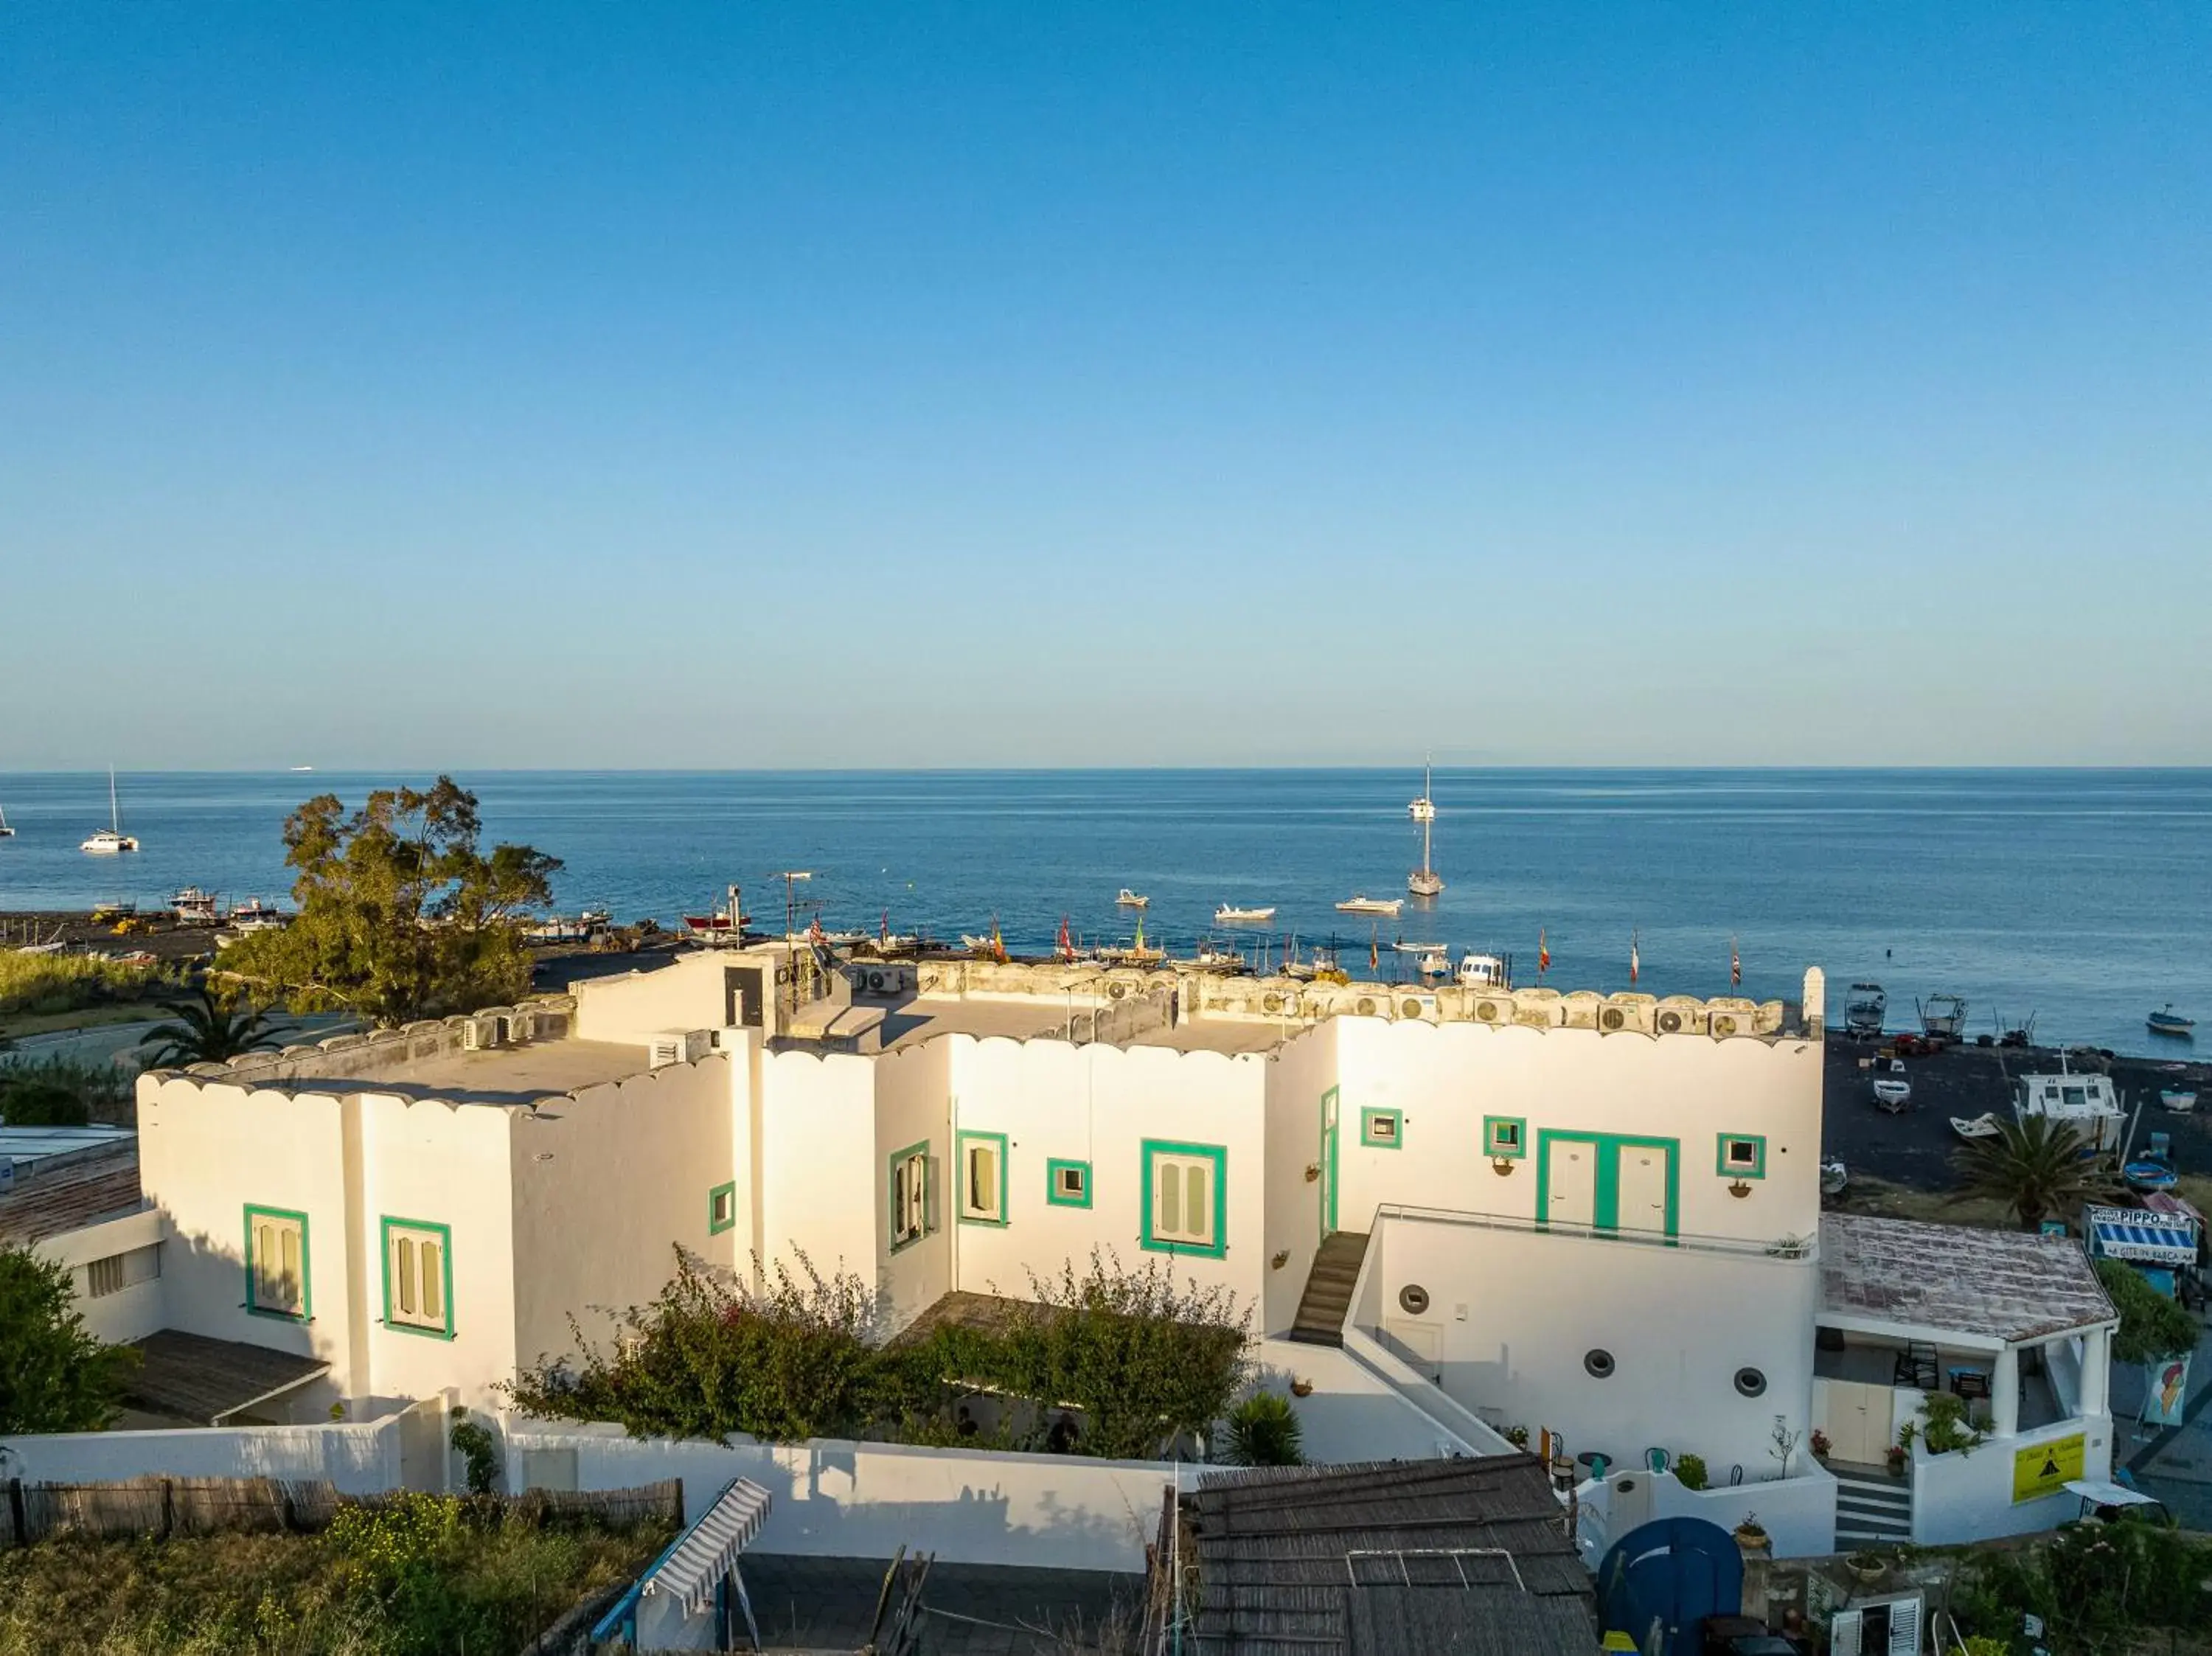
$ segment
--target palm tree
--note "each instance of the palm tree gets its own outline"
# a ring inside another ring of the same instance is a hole
[[[177,1020],[150,1029],[140,1046],[151,1048],[143,1059],[149,1069],[182,1067],[197,1063],[222,1062],[250,1052],[274,1047],[279,1042],[262,1011],[241,1001],[234,1009],[222,1000],[204,982],[198,989],[197,1000],[183,999],[165,1003],[165,1008]]]
[[[1996,1136],[1969,1141],[1954,1157],[1962,1183],[1952,1199],[1959,1201],[1979,1198],[1998,1201],[2015,1213],[2022,1229],[2035,1230],[2048,1214],[2071,1210],[2085,1201],[2110,1193],[2110,1180],[2084,1152],[2088,1143],[2075,1128],[2038,1114],[2016,1122],[1998,1121]]]

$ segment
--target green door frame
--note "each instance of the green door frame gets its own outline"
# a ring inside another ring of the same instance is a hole
[[[1333,1087],[1322,1094],[1320,1162],[1322,1172],[1320,1198],[1321,1234],[1324,1238],[1338,1229],[1338,1147],[1340,1110],[1340,1088]]]
[[[1664,1149],[1668,1156],[1663,1235],[1671,1239],[1679,1235],[1680,1143],[1678,1139],[1547,1129],[1540,1129],[1537,1137],[1536,1222],[1539,1228],[1549,1228],[1549,1151],[1554,1142],[1589,1143],[1595,1156],[1593,1228],[1600,1231],[1619,1232],[1619,1155],[1622,1149],[1642,1148]]]

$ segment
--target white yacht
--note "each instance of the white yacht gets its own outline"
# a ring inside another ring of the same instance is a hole
[[[81,851],[93,854],[116,854],[127,852],[135,852],[141,849],[137,839],[121,833],[114,770],[111,765],[111,825],[110,829],[97,831],[81,843]]]
[[[1457,968],[1457,980],[1462,987],[1471,989],[1504,991],[1511,988],[1510,962],[1507,957],[1492,954],[1468,952],[1462,955]]]
[[[1148,908],[1149,903],[1148,895],[1135,893],[1130,888],[1124,887],[1118,892],[1115,901],[1119,907],[1138,909]]]
[[[1278,910],[1275,907],[1241,907],[1224,903],[1217,908],[1214,917],[1217,924],[1265,924],[1272,921]]]
[[[1335,907],[1339,912],[1395,917],[1400,913],[1404,903],[1404,899],[1376,899],[1357,893],[1352,898],[1337,903]]]
[[[1412,896],[1432,897],[1441,894],[1445,883],[1432,866],[1431,840],[1436,810],[1431,796],[1431,767],[1425,761],[1423,792],[1408,805],[1411,819],[1420,826],[1422,837],[1422,861],[1420,868],[1408,874],[1407,889]]]

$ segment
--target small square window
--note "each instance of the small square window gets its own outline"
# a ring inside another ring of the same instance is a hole
[[[1085,1208],[1091,1207],[1091,1165],[1086,1162],[1054,1159],[1048,1162],[1048,1201],[1049,1204]]]
[[[709,1234],[720,1234],[734,1228],[737,1218],[736,1185],[732,1182],[716,1186],[709,1193]]]
[[[1526,1153],[1526,1125],[1523,1119],[1486,1116],[1484,1119],[1485,1154],[1493,1159],[1522,1158]]]
[[[1398,1149],[1402,1145],[1402,1113],[1396,1109],[1363,1108],[1361,1114],[1361,1141],[1364,1145],[1380,1148]]]
[[[1717,1169],[1721,1175],[1739,1180],[1764,1179],[1767,1141],[1760,1135],[1725,1133],[1719,1136]]]

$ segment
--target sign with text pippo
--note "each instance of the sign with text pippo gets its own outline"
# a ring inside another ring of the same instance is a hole
[[[2081,1478],[2084,1473],[2086,1435],[2077,1434],[2014,1452],[2012,1500],[2015,1504],[2060,1493],[2067,1482]]]

